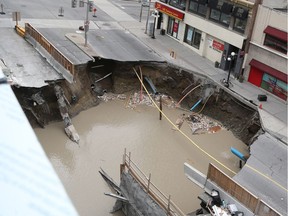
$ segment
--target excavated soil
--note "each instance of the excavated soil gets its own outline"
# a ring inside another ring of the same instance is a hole
[[[69,110],[69,115],[73,117],[83,110],[95,106],[100,102],[99,97],[106,92],[129,95],[140,91],[140,82],[135,72],[140,76],[147,77],[151,80],[157,90],[156,94],[163,94],[167,95],[177,102],[190,91],[193,91],[180,103],[181,109],[190,110],[193,105],[200,100],[202,100],[197,107],[193,109],[193,113],[200,113],[219,121],[226,128],[232,131],[234,135],[248,145],[261,128],[257,111],[246,105],[225,91],[211,80],[207,78],[184,70],[166,63],[127,63],[123,63],[102,59],[84,66],[78,67],[74,75],[75,82],[71,84],[64,80],[59,80],[55,82],[49,82],[49,85],[41,88],[21,88],[12,87],[25,113],[33,127],[44,127],[51,122],[60,121],[61,117],[59,110],[53,86],[56,84],[63,88]],[[155,93],[153,88],[146,82],[143,83],[151,93]]]

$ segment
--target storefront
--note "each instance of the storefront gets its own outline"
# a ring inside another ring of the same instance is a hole
[[[163,4],[159,2],[156,2],[155,5],[155,9],[159,11],[159,12],[167,15],[167,25],[162,27],[166,30],[167,34],[175,38],[179,39],[178,35],[179,33],[179,27],[182,20],[183,22],[184,17],[184,13],[181,12],[173,8]]]
[[[220,64],[222,55],[224,48],[224,42],[210,35],[208,35],[206,36],[205,47],[205,57],[211,61],[214,62],[219,62]]]
[[[285,74],[273,68],[254,59],[253,58],[249,64],[251,65],[250,72],[248,79],[249,82],[257,86],[262,88],[271,93],[286,101],[287,99],[287,93],[288,89],[287,80],[287,74]]]

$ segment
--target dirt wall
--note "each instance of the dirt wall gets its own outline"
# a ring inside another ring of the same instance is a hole
[[[259,118],[257,111],[247,106],[231,95],[224,91],[211,80],[201,75],[189,72],[175,66],[164,63],[154,63],[148,62],[144,63],[126,62],[125,63],[102,59],[95,62],[91,62],[87,65],[79,66],[76,71],[73,84],[70,84],[63,79],[56,82],[63,88],[68,105],[69,111],[69,115],[73,117],[83,110],[87,109],[99,103],[98,97],[106,92],[112,92],[117,94],[121,94],[140,90],[140,83],[135,72],[135,70],[140,77],[141,71],[143,76],[149,77],[159,92],[170,96],[176,101],[182,99],[184,95],[188,95],[180,104],[182,108],[190,110],[197,101],[202,100],[192,112],[202,113],[220,122],[236,136],[248,145],[253,136],[261,129]],[[54,83],[50,81],[48,86],[39,89],[31,88],[13,88],[15,93],[27,116],[33,127],[39,126],[43,127],[53,121],[57,121],[61,120],[56,97],[53,89]],[[35,94],[40,96],[45,101],[41,104],[41,100],[35,103]],[[152,92],[152,88],[144,82],[148,90]],[[193,89],[192,93],[188,93]]]

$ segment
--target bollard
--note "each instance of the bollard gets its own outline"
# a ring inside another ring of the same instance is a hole
[[[4,6],[1,2],[0,8],[1,6],[1,10],[0,14],[3,15],[5,14],[4,10]]]
[[[59,8],[59,12],[58,16],[63,17],[64,15],[64,11],[63,7],[61,7]]]

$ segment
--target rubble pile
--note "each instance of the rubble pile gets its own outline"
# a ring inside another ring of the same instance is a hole
[[[111,101],[116,99],[125,100],[126,100],[126,97],[128,97],[124,94],[117,94],[109,93],[105,93],[101,96],[98,96],[98,98],[105,102]]]
[[[200,134],[211,133],[215,133],[222,129],[223,127],[221,124],[214,120],[204,115],[192,112],[192,113],[185,117],[185,120],[188,124],[191,130],[193,135]],[[134,92],[127,98],[126,94],[121,94],[105,93],[101,96],[97,96],[99,98],[105,102],[106,102],[117,99],[122,100],[127,100],[126,107],[133,109],[137,107],[137,105],[141,105],[154,106],[154,105],[150,98],[148,94],[142,94],[142,97],[140,92]],[[170,108],[176,108],[176,103],[173,99],[173,98],[167,95],[161,94],[154,95],[153,93],[152,97],[159,107],[160,102],[160,98],[161,96],[162,104]]]
[[[106,102],[117,99],[124,100],[128,100],[127,104],[127,108],[128,107],[132,109],[136,108],[137,105],[141,105],[154,106],[154,105],[149,96],[149,95],[142,93],[142,97],[140,92],[135,92],[131,94],[128,99],[126,98],[128,97],[124,94],[121,94],[105,93],[101,96],[99,96],[97,97],[105,102]],[[150,95],[159,106],[160,102],[160,98],[161,96],[162,104],[170,108],[175,108],[175,101],[170,96],[162,94],[158,94],[156,95],[152,94]]]
[[[211,119],[206,116],[205,116],[201,114],[193,113],[189,115],[185,119],[189,126],[192,132],[192,134],[214,133],[215,133],[222,129],[223,128],[222,125],[214,120]]]

